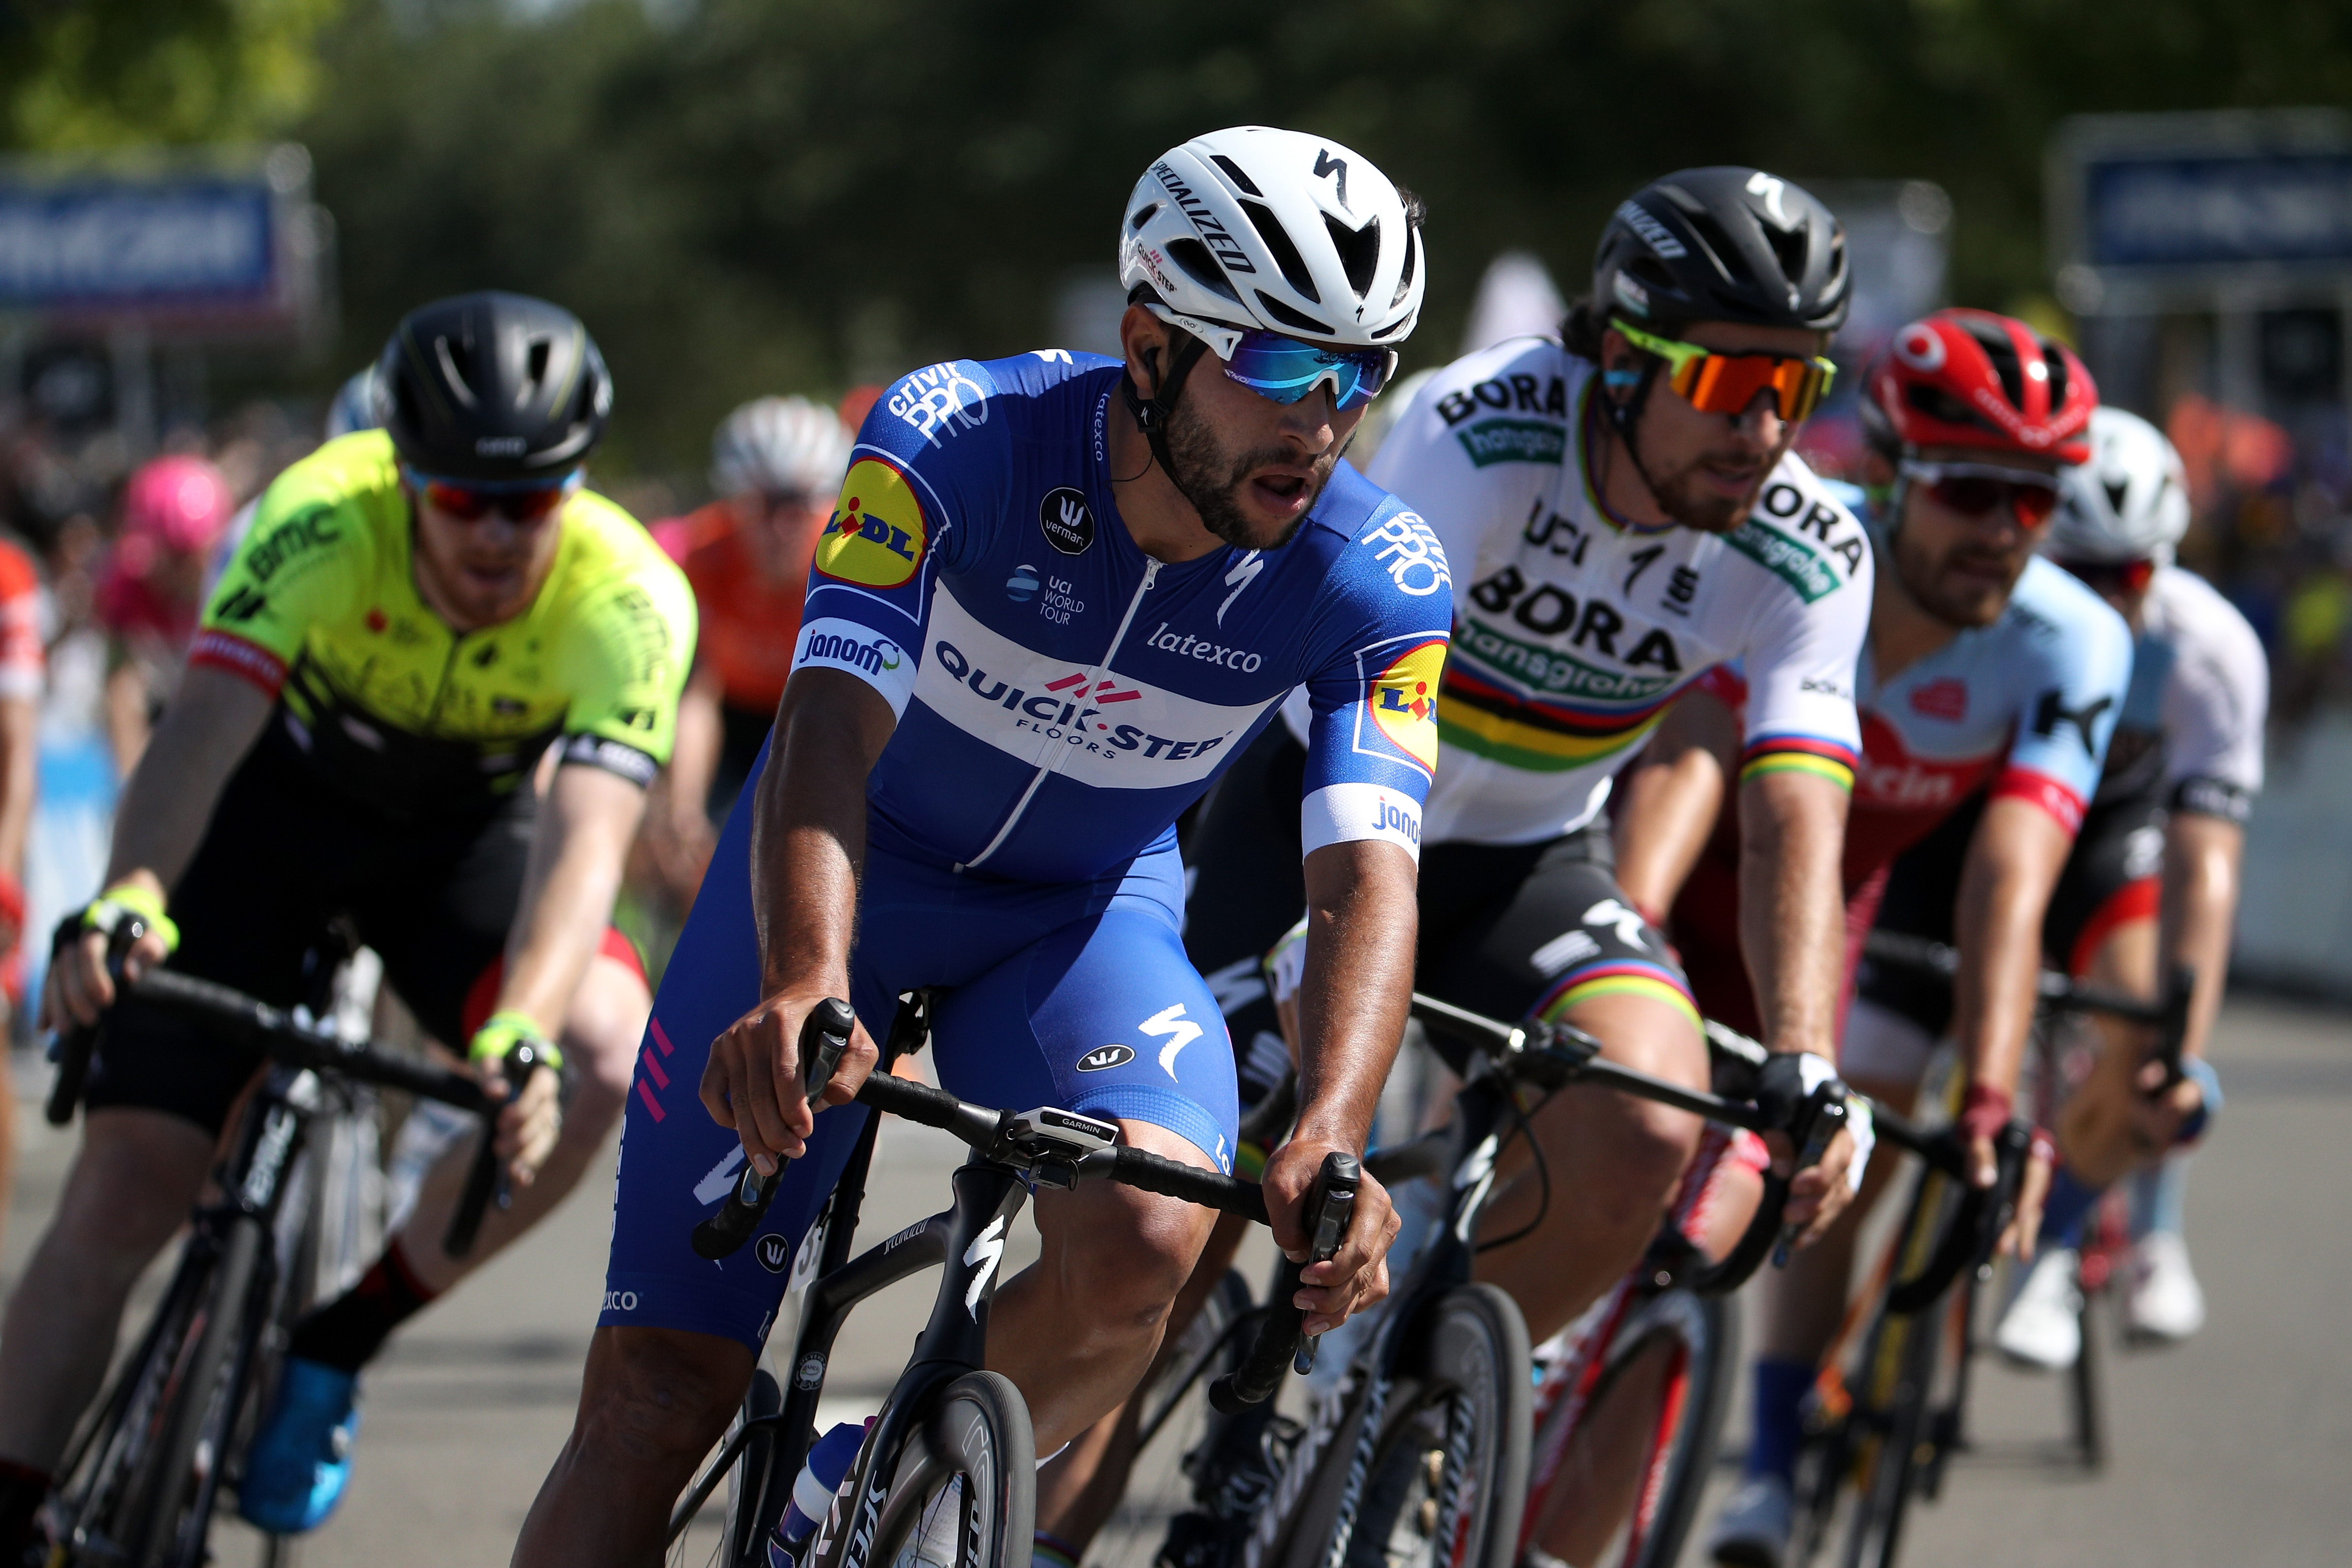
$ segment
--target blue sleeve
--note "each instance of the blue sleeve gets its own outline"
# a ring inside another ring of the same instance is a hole
[[[1370,838],[1392,842],[1419,858],[1422,811],[1437,763],[1436,701],[1452,616],[1451,579],[1437,536],[1419,516],[1391,500],[1342,548],[1330,571],[1332,588],[1313,642],[1318,657],[1307,684],[1312,713],[1302,794],[1302,841],[1306,854],[1329,844]]]
[[[2069,833],[2077,832],[2096,785],[2129,683],[2132,666],[2132,637],[2126,621],[2102,600],[2069,578],[2036,609],[2053,623],[2050,631],[2035,640],[2042,658],[2031,679],[2023,681],[2010,753],[1992,795],[2023,797],[2046,809]]]
[[[933,584],[940,571],[952,571],[982,546],[995,507],[990,478],[1002,468],[1007,421],[991,370],[975,361],[933,364],[900,379],[877,400],[863,425],[836,507],[815,550],[793,666],[842,669],[873,685],[900,715],[914,687]]]

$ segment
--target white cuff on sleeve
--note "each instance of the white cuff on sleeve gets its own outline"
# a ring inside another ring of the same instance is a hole
[[[1421,805],[1402,791],[1365,782],[1331,784],[1307,795],[1302,805],[1302,840],[1304,855],[1331,844],[1370,839],[1391,842],[1403,848],[1418,862],[1422,827]]]
[[[824,618],[803,625],[793,668],[795,673],[803,668],[835,668],[855,675],[874,688],[889,702],[895,716],[901,717],[914,688],[918,665],[912,651],[864,626],[845,619]]]

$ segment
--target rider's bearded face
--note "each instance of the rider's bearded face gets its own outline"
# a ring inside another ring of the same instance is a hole
[[[1232,546],[1251,551],[1278,548],[1295,535],[1327,483],[1364,409],[1337,412],[1328,383],[1294,405],[1276,404],[1229,379],[1213,352],[1202,353],[1187,378],[1166,427],[1172,481],[1213,534]]]
[[[1962,630],[1990,626],[2003,614],[2016,583],[2046,531],[2046,525],[2026,527],[2009,505],[1976,514],[1962,513],[1939,502],[1929,486],[1911,482],[1904,486],[1899,523],[1891,539],[1893,566],[1903,591],[1933,618]],[[2049,459],[1960,448],[1927,448],[1917,454],[1921,460],[2011,468],[2039,473],[2055,472]]]
[[[1658,509],[1677,523],[1706,532],[1727,533],[1738,528],[1753,508],[1769,474],[1791,444],[1799,426],[1782,419],[1771,394],[1761,392],[1739,416],[1702,413],[1671,387],[1662,365],[1654,374],[1635,429],[1635,452]],[[1721,322],[1696,322],[1671,334],[1684,341],[1723,353],[1761,352],[1803,358],[1822,353],[1823,335],[1813,331]],[[1644,358],[1613,330],[1603,337],[1603,363],[1612,370],[1640,370]]]

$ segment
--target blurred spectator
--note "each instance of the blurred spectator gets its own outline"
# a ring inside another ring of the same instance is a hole
[[[27,922],[24,879],[26,849],[37,778],[37,725],[44,671],[39,585],[31,559],[15,544],[0,540],[0,985],[12,1018],[21,1011],[24,994],[22,940]],[[16,1112],[11,1073],[0,1069],[0,1215],[5,1215],[13,1167]]]
[[[683,568],[695,592],[700,621],[695,663],[680,708],[674,759],[648,814],[645,837],[659,878],[680,910],[690,904],[715,845],[716,828],[733,804],[769,731],[793,662],[810,562],[848,464],[852,433],[833,411],[798,397],[765,397],[742,405],[727,417],[714,437],[711,483],[719,499],[684,517],[655,525],[654,533]]]
[[[155,718],[176,684],[187,646],[194,635],[210,558],[236,508],[236,497],[220,469],[199,457],[173,456],[154,459],[134,473],[124,490],[117,543],[97,588],[96,612],[111,642],[106,696],[107,728],[119,775],[127,778],[147,742]]]

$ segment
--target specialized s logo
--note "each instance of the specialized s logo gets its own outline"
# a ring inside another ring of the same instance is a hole
[[[815,552],[815,566],[826,576],[867,586],[891,589],[909,581],[919,568],[927,539],[924,513],[903,472],[886,460],[867,457],[851,466],[838,505]]]
[[[1381,737],[1432,775],[1437,764],[1438,733],[1435,721],[1437,696],[1447,645],[1444,638],[1433,638],[1415,645],[1395,658],[1371,679],[1366,697],[1366,711]]]
[[[1181,1050],[1204,1034],[1201,1026],[1186,1017],[1184,1005],[1176,1004],[1154,1015],[1138,1026],[1139,1033],[1166,1038],[1159,1055],[1159,1063],[1172,1079],[1178,1079],[1175,1064]]]

